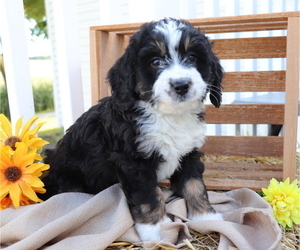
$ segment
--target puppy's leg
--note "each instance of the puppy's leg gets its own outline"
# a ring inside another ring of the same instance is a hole
[[[171,186],[173,191],[178,195],[182,197],[186,200],[188,212],[188,219],[193,220],[223,220],[221,214],[215,212],[215,211],[208,201],[208,197],[205,185],[202,179],[202,174],[204,170],[204,166],[199,157],[202,153],[195,151],[183,157],[181,163],[181,167],[175,172],[171,178]]]
[[[118,173],[119,180],[125,193],[130,210],[135,223],[135,227],[142,241],[159,241],[162,239],[161,234],[161,224],[170,221],[166,214],[165,209],[165,202],[163,194],[159,187],[157,185],[156,174],[153,170],[149,171],[140,171],[132,169],[128,171],[126,169],[125,171],[119,170]]]

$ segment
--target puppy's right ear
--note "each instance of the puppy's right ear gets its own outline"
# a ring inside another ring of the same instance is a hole
[[[212,53],[211,66],[211,70],[209,82],[210,99],[212,104],[216,107],[219,108],[221,104],[222,100],[222,92],[221,94],[222,86],[221,86],[223,75],[224,75],[224,71],[221,65],[219,60],[216,55]]]
[[[137,32],[130,40],[130,42],[125,52],[122,56],[108,72],[107,78],[111,87],[112,98],[114,99],[116,104],[117,104],[119,109],[124,110],[130,110],[133,106],[136,100],[136,95],[135,91],[136,79],[135,69],[137,54],[138,53],[137,44],[139,34]]]

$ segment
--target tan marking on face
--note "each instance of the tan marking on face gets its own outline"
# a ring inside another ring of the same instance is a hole
[[[167,52],[166,45],[164,42],[159,41],[155,41],[156,46],[160,49],[162,55],[166,55]]]
[[[187,51],[190,45],[190,36],[187,36],[184,42],[185,53]]]

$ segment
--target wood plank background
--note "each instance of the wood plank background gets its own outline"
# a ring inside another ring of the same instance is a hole
[[[218,109],[211,105],[206,105],[206,114],[205,119],[206,123],[211,124],[284,124],[284,104],[227,104],[225,105],[221,105]]]
[[[199,150],[208,155],[220,155],[243,156],[251,156],[256,157],[256,156],[279,157],[283,157],[283,137],[273,136],[208,136],[204,146]]]
[[[244,38],[226,39],[222,39],[214,40],[214,45],[213,50],[217,55],[221,59],[242,59],[265,58],[286,58],[286,37],[256,37],[254,38]]]

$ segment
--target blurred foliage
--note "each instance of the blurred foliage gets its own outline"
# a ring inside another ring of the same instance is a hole
[[[54,110],[53,91],[53,87],[52,83],[48,82],[42,82],[38,84],[33,84],[33,94],[35,111],[36,113],[43,112],[47,112],[52,111]]]
[[[7,90],[6,86],[1,84],[0,87],[0,113],[4,114],[9,120],[10,118],[9,106]]]
[[[24,5],[25,17],[29,20],[33,20],[35,21],[35,25],[31,30],[31,34],[37,36],[43,36],[44,38],[48,38],[47,24],[46,17],[46,13],[44,0],[23,0]]]
[[[33,84],[32,89],[33,87],[33,94],[35,111],[36,113],[49,112],[54,110],[53,89],[53,84],[50,82],[45,81],[45,82],[42,81],[38,84]],[[7,94],[7,90],[6,86],[1,84],[0,87],[0,113],[4,114],[8,117],[10,117],[9,106],[8,98]]]

